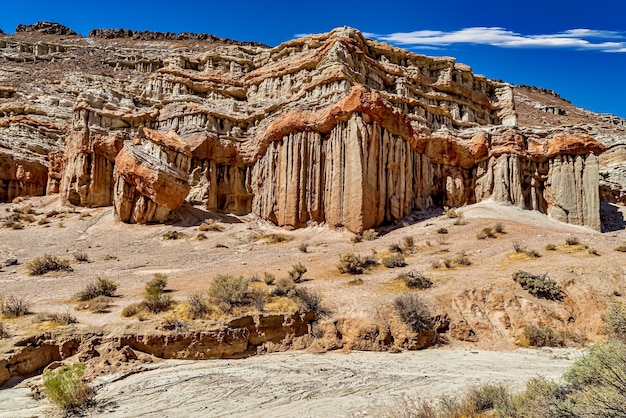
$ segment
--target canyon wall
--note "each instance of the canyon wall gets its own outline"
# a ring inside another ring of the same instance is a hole
[[[488,199],[540,211],[560,220],[599,229],[598,156],[605,148],[585,131],[568,127],[541,129],[519,126],[513,87],[472,73],[470,68],[450,58],[423,56],[364,38],[361,33],[349,27],[293,40],[273,48],[253,43],[238,43],[210,37],[139,34],[123,31],[96,31],[89,40],[63,30],[65,43],[47,25],[34,26],[14,35],[0,35],[1,58],[18,67],[32,60],[33,71],[9,85],[0,73],[0,129],[0,139],[18,145],[43,143],[28,156],[34,163],[20,164],[18,158],[0,167],[0,200],[26,194],[60,193],[66,203],[83,206],[115,206],[115,216],[123,222],[162,222],[186,201],[209,210],[242,214],[253,213],[280,226],[301,227],[312,221],[357,231],[402,219],[414,211],[445,206],[455,207]],[[61,62],[70,55],[85,64],[82,69],[63,73]],[[38,112],[40,120],[27,134],[19,117]],[[54,82],[45,83],[37,61],[53,71]],[[42,85],[36,100],[24,93],[24,86]]]

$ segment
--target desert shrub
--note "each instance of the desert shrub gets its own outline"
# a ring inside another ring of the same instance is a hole
[[[143,305],[140,303],[132,303],[123,308],[121,315],[123,317],[129,317],[133,316],[137,314],[143,309]]]
[[[529,257],[532,258],[540,258],[541,256],[541,254],[537,251],[533,249],[528,249],[523,252]]]
[[[307,253],[308,249],[308,244],[304,243],[301,243],[298,248],[300,252]]]
[[[207,235],[203,233],[200,233],[196,235],[195,239],[199,241],[207,240],[208,239]]]
[[[378,234],[376,231],[372,229],[368,229],[363,232],[362,237],[364,241],[372,241],[378,238]]]
[[[199,231],[204,232],[220,232],[224,230],[224,227],[216,222],[216,221],[212,219],[208,219],[203,221],[203,222],[199,227]]]
[[[519,284],[525,290],[526,290],[534,296],[540,298],[551,300],[563,300],[563,292],[560,286],[545,273],[540,275],[536,275],[523,271],[518,271],[513,274],[513,280]]]
[[[68,325],[78,323],[77,318],[68,310],[60,313],[53,313],[48,316],[48,320],[55,323],[63,325]]]
[[[37,223],[39,225],[45,225],[50,223],[50,221],[49,219],[44,217],[45,218],[41,218]]]
[[[352,243],[359,243],[363,241],[363,236],[359,234],[353,236],[350,241]]]
[[[403,249],[401,245],[398,243],[394,243],[389,246],[389,251],[393,253],[403,253]]]
[[[265,284],[270,285],[274,284],[275,280],[275,275],[271,273],[267,272],[265,272],[263,281],[264,279]]]
[[[449,218],[456,218],[459,216],[454,208],[450,208],[444,211],[445,215]]]
[[[464,266],[468,266],[472,264],[471,260],[464,254],[459,254],[453,261],[455,264]]]
[[[498,222],[494,227],[495,232],[499,233],[501,234],[505,232],[505,228],[503,224],[504,223]]]
[[[187,329],[187,325],[183,322],[177,318],[167,317],[161,323],[161,328],[165,330],[172,331],[178,334],[185,332]]]
[[[322,304],[322,299],[320,294],[318,291],[305,288],[297,288],[295,292],[295,296],[296,296],[302,309],[306,312],[307,311],[313,311],[318,318],[330,316],[331,311]]]
[[[508,388],[503,384],[483,383],[469,388],[465,396],[458,398],[447,396],[440,397],[440,408],[444,416],[448,417],[478,417],[487,412],[506,409],[512,398],[512,396]]]
[[[406,286],[411,289],[425,289],[433,287],[433,282],[429,279],[422,273],[414,270],[410,270],[410,271],[404,274],[399,275],[397,278],[403,281]]]
[[[295,283],[294,283],[293,279],[289,278],[282,278],[278,280],[277,279],[275,287],[272,292],[272,295],[277,296],[290,296],[294,294],[296,287]]]
[[[219,307],[226,311],[230,311],[233,307],[247,304],[246,303],[246,296],[248,289],[249,281],[241,276],[221,275],[217,275],[212,282],[209,288],[208,293],[209,295]]]
[[[187,298],[188,308],[188,312],[190,316],[194,319],[201,318],[211,313],[211,309],[207,298],[204,294],[196,293],[191,295]]]
[[[519,339],[518,345],[522,346],[543,347],[562,347],[564,344],[563,337],[552,328],[547,326],[542,326],[528,325],[525,326]]]
[[[77,297],[82,301],[87,301],[95,298],[99,296],[113,297],[118,287],[117,283],[111,280],[103,278],[97,278],[96,282],[88,284],[82,291],[77,294]]]
[[[269,243],[272,244],[287,242],[291,240],[292,238],[285,235],[279,234],[270,234],[260,237],[264,239]]]
[[[557,249],[556,245],[552,244],[548,244],[545,246],[545,250],[550,251],[556,251]]]
[[[526,246],[522,244],[522,243],[518,241],[514,241],[513,244],[513,248],[516,253],[522,253],[526,251]]]
[[[345,274],[362,274],[366,268],[366,264],[364,260],[358,255],[352,253],[348,253],[340,256],[339,263],[338,261],[337,267],[340,273]]]
[[[161,293],[156,294],[146,294],[142,303],[142,306],[150,312],[155,314],[169,310],[172,304],[172,300],[171,296]]]
[[[612,303],[608,308],[603,317],[604,324],[603,331],[610,339],[614,339],[626,343],[626,309],[622,304],[616,303]]]
[[[419,333],[432,331],[434,327],[432,316],[426,306],[416,294],[406,294],[397,297],[393,303],[394,308],[400,319],[410,327],[414,332]]]
[[[391,254],[391,255],[383,257],[381,261],[384,266],[388,268],[392,268],[403,267],[407,265],[403,255],[401,254]]]
[[[249,303],[260,312],[264,311],[266,300],[267,302],[267,296],[266,292],[261,289],[255,288],[253,289],[249,289],[246,295],[246,297]]]
[[[413,237],[411,236],[404,236],[403,239],[402,247],[405,251],[410,252],[414,250],[415,248],[415,241]]]
[[[76,410],[80,408],[92,399],[93,393],[90,387],[84,383],[83,378],[86,367],[82,362],[69,365],[63,366],[51,371],[45,371],[43,375],[43,385],[44,393],[52,403],[64,410],[69,411]]]
[[[466,223],[464,220],[464,215],[462,212],[458,212],[458,216],[456,218],[454,222],[454,225],[457,226],[465,225]]]
[[[403,394],[400,398],[395,400],[388,412],[387,418],[438,418],[439,414],[437,412],[436,403],[430,399],[414,398],[404,395]]]
[[[593,248],[588,248],[588,253],[591,255],[600,256],[600,255],[597,249]]]
[[[506,409],[500,407],[497,412],[500,416],[509,417],[531,418],[540,417],[555,417],[564,418],[568,417],[572,418],[576,416],[575,412],[571,404],[567,399],[570,392],[569,388],[554,381],[549,380],[542,376],[530,379],[526,382],[524,390],[513,397]]]
[[[626,244],[622,244],[624,245],[620,245],[614,249],[616,250],[614,251],[621,252],[626,252]]]
[[[48,272],[55,271],[65,271],[69,272],[74,271],[67,260],[62,260],[55,256],[46,253],[43,257],[38,257],[26,264],[28,270],[30,275],[42,275]]]
[[[569,246],[572,246],[580,244],[580,242],[578,238],[576,237],[569,237],[565,240],[565,244]]]
[[[0,299],[0,312],[4,316],[9,318],[13,318],[30,314],[31,312],[31,303],[22,298],[19,298],[14,296],[10,296],[4,300],[4,298]]]
[[[361,285],[365,282],[359,277],[355,277],[348,281],[348,285]]]
[[[623,417],[626,410],[626,344],[616,341],[592,346],[584,357],[578,360],[563,376],[573,391],[570,397],[576,408],[577,416],[588,417]]]
[[[167,286],[167,275],[160,273],[155,273],[150,281],[146,285],[145,289],[145,293],[148,295],[162,294]]]
[[[438,234],[448,234],[448,230],[445,228],[439,228],[437,231]]]
[[[109,297],[103,296],[98,296],[83,302],[77,305],[76,310],[88,310],[94,313],[108,313],[111,306],[111,301]]]
[[[4,324],[5,323],[0,322],[0,339],[7,338],[11,337],[10,336],[9,332],[5,329]]]
[[[492,228],[486,227],[485,227],[477,234],[477,238],[480,239],[493,238],[497,238],[497,236]]]
[[[453,260],[447,258],[443,260],[442,261],[443,265],[447,268],[452,268],[453,264]]]
[[[302,281],[303,275],[307,272],[307,268],[301,263],[297,263],[299,264],[292,265],[292,269],[288,272],[289,276],[294,282],[294,283],[298,283]]]
[[[433,260],[431,263],[431,267],[432,269],[436,269],[441,268],[442,264],[441,265],[441,261],[437,260]]]
[[[163,235],[163,239],[168,240],[175,240],[182,239],[186,237],[186,234],[183,233],[178,231],[168,231]]]
[[[89,262],[90,260],[88,255],[86,252],[82,251],[78,250],[80,251],[75,251],[73,254],[74,257],[77,262]]]

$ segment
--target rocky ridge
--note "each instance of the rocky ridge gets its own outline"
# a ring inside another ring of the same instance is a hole
[[[344,227],[355,232],[404,218],[416,210],[468,204],[489,199],[537,210],[563,221],[600,229],[598,180],[602,171],[602,198],[618,202],[624,197],[619,168],[623,165],[624,127],[617,118],[603,117],[581,110],[589,124],[558,122],[565,116],[545,99],[563,100],[547,92],[512,86],[473,74],[470,68],[450,58],[427,57],[364,38],[361,33],[349,27],[286,42],[274,48],[252,43],[226,42],[220,38],[98,29],[87,38],[54,34],[41,25],[39,31],[0,36],[0,134],[2,166],[0,199],[59,192],[67,203],[80,206],[114,206],[117,218],[126,222],[163,222],[186,201],[209,210],[240,214],[253,213],[282,226],[300,227],[312,222]],[[550,120],[537,127],[532,112],[540,112]]]

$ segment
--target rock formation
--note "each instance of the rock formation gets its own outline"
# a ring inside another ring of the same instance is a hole
[[[525,90],[473,74],[470,68],[450,58],[427,57],[364,38],[357,30],[346,28],[293,40],[272,48],[257,43],[242,43],[204,35],[170,34],[97,29],[88,38],[73,37],[71,42],[64,41],[41,24],[38,39],[24,32],[0,36],[0,58],[10,68],[30,68],[31,72],[9,81],[6,70],[0,71],[0,139],[12,153],[17,144],[37,144],[18,175],[18,159],[6,164],[0,172],[4,186],[0,199],[7,200],[22,194],[61,193],[65,202],[83,206],[114,206],[116,217],[125,222],[162,222],[185,201],[211,210],[242,214],[253,213],[282,226],[301,227],[312,221],[346,228],[355,232],[407,217],[414,211],[439,206],[459,206],[490,199],[545,213],[560,220],[599,229],[599,159],[605,147],[594,138],[598,130],[558,126],[530,127],[517,105],[534,110]],[[63,59],[81,62],[81,70],[63,74]],[[25,91],[35,85],[41,93],[34,98]],[[552,118],[564,117],[561,112],[542,111]],[[43,83],[43,68],[53,75]],[[544,108],[565,106],[547,103]]]

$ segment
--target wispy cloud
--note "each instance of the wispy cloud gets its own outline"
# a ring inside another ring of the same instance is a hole
[[[387,34],[368,34],[374,39],[406,47],[439,48],[457,44],[466,44],[487,45],[506,48],[541,48],[564,49],[591,50],[606,52],[626,52],[626,32],[588,29],[579,28],[550,34],[522,34],[500,27],[471,27],[453,31],[444,31],[422,30],[410,32],[402,32]]]

